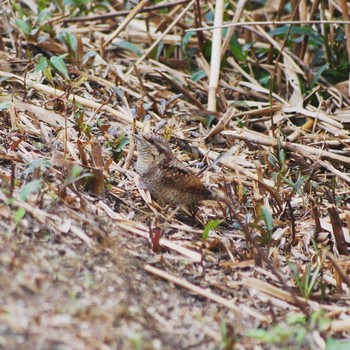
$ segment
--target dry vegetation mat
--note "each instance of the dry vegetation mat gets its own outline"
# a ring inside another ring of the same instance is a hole
[[[178,0],[170,1],[98,1],[84,0],[32,1],[1,1],[0,15],[0,349],[350,349],[350,235],[350,88],[349,84],[350,40],[349,4],[345,0],[315,1]],[[177,158],[197,175],[207,187],[224,195],[227,202],[206,201],[193,208],[166,206],[152,197],[133,168],[138,155],[133,136],[147,127],[164,136]]]

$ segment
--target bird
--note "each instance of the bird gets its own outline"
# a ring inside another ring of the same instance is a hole
[[[194,205],[203,200],[214,200],[218,199],[218,194],[209,190],[199,178],[183,163],[176,158],[171,149],[167,141],[160,135],[150,131],[135,135],[136,143],[136,147],[138,152],[138,156],[135,168],[145,186],[153,196],[164,204],[184,205],[189,206]]]

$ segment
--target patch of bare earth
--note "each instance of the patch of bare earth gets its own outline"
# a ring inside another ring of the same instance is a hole
[[[0,262],[2,291],[0,296],[1,306],[0,321],[1,339],[1,348],[8,349],[123,349],[137,348],[142,345],[143,349],[162,349],[217,348],[222,341],[219,328],[221,319],[234,319],[234,314],[196,294],[179,289],[164,281],[151,276],[144,269],[144,263],[151,263],[161,267],[167,259],[160,263],[159,255],[151,253],[149,245],[143,240],[114,229],[110,222],[95,221],[95,225],[100,227],[101,237],[99,242],[89,249],[78,241],[58,242],[48,237],[41,239],[30,234],[1,235],[1,257]],[[197,267],[186,268],[186,261],[181,259],[183,273],[194,282],[204,281]],[[110,235],[117,236],[111,240]],[[240,315],[241,322],[245,319]]]

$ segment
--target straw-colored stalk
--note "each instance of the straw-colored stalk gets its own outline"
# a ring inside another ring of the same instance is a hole
[[[219,79],[220,73],[221,53],[222,33],[222,29],[218,28],[213,30],[212,54],[211,57],[210,72],[208,94],[208,110],[216,112],[216,94],[218,86]],[[215,12],[214,27],[218,27],[222,25],[223,20],[224,4],[224,0],[216,0]]]

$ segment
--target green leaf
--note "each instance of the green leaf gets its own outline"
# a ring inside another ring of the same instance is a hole
[[[77,40],[75,36],[75,35],[70,32],[67,32],[65,36],[65,39],[70,49],[71,49],[75,56],[76,58],[77,50]]]
[[[64,182],[64,186],[67,186],[75,182],[81,180],[79,179],[87,178],[93,176],[89,173],[85,173],[84,170],[84,168],[78,165],[74,165],[72,168],[70,173],[66,180]]]
[[[209,114],[209,115],[206,116],[206,127],[209,128],[213,122],[214,121],[216,120],[216,116],[214,115]]]
[[[265,223],[269,232],[272,232],[273,228],[273,219],[269,209],[265,206],[262,206],[261,209],[262,216]]]
[[[160,42],[155,53],[155,56],[153,56],[154,59],[158,61],[159,61],[159,59],[163,50],[165,45],[164,42]],[[154,53],[154,50],[153,51]]]
[[[74,165],[71,171],[70,175],[72,178],[76,178],[82,174],[84,170],[83,168],[77,165]]]
[[[44,74],[50,82],[52,86],[53,84],[54,86],[54,80],[52,74],[52,70],[50,65],[48,65],[44,71]]]
[[[83,56],[82,63],[82,64],[86,64],[90,58],[94,57],[98,54],[94,51],[89,51]]]
[[[121,152],[125,145],[129,144],[130,142],[130,141],[126,136],[124,133],[120,138],[119,136],[119,141],[118,145],[115,150],[117,152]]]
[[[243,53],[243,49],[241,45],[239,44],[238,39],[236,34],[232,36],[230,44],[230,48],[233,55],[237,61],[246,61],[247,55]]]
[[[24,175],[26,175],[26,176],[33,173],[36,169],[40,168],[41,171],[45,171],[50,168],[52,166],[49,160],[44,158],[40,158],[38,159],[33,161],[29,163],[28,164],[26,170],[24,171]]]
[[[275,168],[278,166],[278,161],[276,157],[273,153],[270,153],[268,157],[268,160],[271,165]]]
[[[273,343],[275,338],[275,334],[273,334],[268,330],[258,329],[254,329],[256,330],[251,330],[246,333],[246,336],[253,337],[251,338],[257,339],[264,343]]]
[[[202,69],[198,71],[193,74],[192,73],[191,80],[195,82],[196,82],[200,80],[205,77],[206,77],[206,72]]]
[[[210,231],[214,229],[220,225],[220,224],[224,221],[220,219],[216,219],[214,220],[210,220],[206,225],[203,230],[202,239],[204,241],[206,241],[209,235]]]
[[[270,36],[274,36],[278,35],[285,34],[287,33],[289,29],[289,25],[286,25],[282,26],[278,28],[272,29],[269,33]]]
[[[310,27],[305,26],[303,27],[292,27],[290,31],[290,35],[294,35],[298,34],[307,36],[308,37],[314,41],[312,42],[323,45],[324,44],[324,40],[322,36],[318,32],[314,30]],[[269,32],[269,35],[273,36],[278,35],[284,35],[288,33],[290,25],[286,25],[279,28],[274,29]]]
[[[64,0],[65,5],[66,4],[75,6],[80,7],[84,5],[88,4],[93,0]]]
[[[304,295],[304,286],[301,280],[299,271],[294,263],[288,260],[287,259],[287,263],[290,268],[291,269],[295,279],[295,281],[301,293]]]
[[[189,56],[187,50],[188,45],[189,41],[191,38],[195,33],[196,32],[187,32],[184,36],[183,40],[181,45],[182,51],[186,58]]]
[[[350,341],[342,340],[338,340],[331,338],[327,340],[326,349],[327,350],[346,350],[350,349]]]
[[[40,72],[44,71],[47,67],[48,65],[47,58],[42,56],[39,59],[39,60],[35,67],[35,72]]]
[[[299,178],[298,179],[294,184],[293,188],[297,191],[301,186],[301,185],[309,179],[309,176],[304,175]]]
[[[41,179],[39,179],[30,182],[23,186],[20,191],[20,196],[22,200],[26,201],[29,199],[29,195],[32,193],[39,193],[44,183]]]
[[[115,46],[122,49],[130,51],[136,53],[138,57],[142,56],[142,52],[139,47],[129,42],[120,40],[122,41],[119,41],[114,44],[114,46]]]
[[[10,103],[9,101],[5,101],[1,103],[0,104],[0,111],[8,109],[10,107]]]
[[[312,80],[310,84],[310,88],[313,88],[321,76],[323,72],[330,68],[328,63],[319,68],[314,75]]]
[[[17,227],[18,225],[21,221],[25,215],[26,214],[26,210],[24,208],[20,208],[16,211],[15,216],[15,223]]]
[[[280,149],[279,153],[279,157],[281,165],[285,165],[286,156],[285,151],[284,149]]]
[[[69,76],[67,68],[62,57],[58,56],[54,56],[50,58],[50,61],[54,67],[58,72],[62,74],[65,79],[68,80],[70,79]]]
[[[261,78],[259,78],[259,83],[264,86],[267,87],[270,81],[271,77],[271,75],[266,75]]]
[[[52,12],[49,8],[45,8],[47,9],[42,10],[39,14],[37,18],[36,23],[40,25],[48,20],[52,16]]]
[[[294,324],[298,324],[305,325],[306,323],[306,318],[305,314],[301,313],[291,312],[292,313],[288,313],[286,319],[287,323],[291,325]]]
[[[15,21],[16,25],[21,29],[25,36],[31,35],[30,34],[32,30],[32,27],[29,21],[25,21],[17,18]]]

